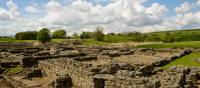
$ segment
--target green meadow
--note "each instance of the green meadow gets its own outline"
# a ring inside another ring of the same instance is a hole
[[[199,52],[197,53],[192,53],[188,55],[182,57],[174,61],[173,61],[170,63],[160,68],[165,69],[169,69],[174,66],[179,66],[194,67],[200,67],[200,62],[199,62],[196,60],[200,58],[200,53]]]

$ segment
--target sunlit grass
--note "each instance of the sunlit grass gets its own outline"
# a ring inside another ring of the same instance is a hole
[[[185,56],[178,59],[174,61],[173,61],[170,63],[160,68],[164,69],[168,69],[174,66],[178,66],[181,65],[179,66],[193,67],[200,67],[200,63],[198,62],[197,61],[198,58],[200,58],[200,53],[192,53],[190,54]]]
[[[59,43],[63,43],[67,40],[65,39],[53,39],[50,41],[54,42]]]
[[[134,48],[200,48],[200,41],[187,41],[185,42],[181,42],[169,43],[155,44],[140,45],[139,45]]]
[[[0,38],[0,42],[17,42],[15,43],[20,42],[33,42],[37,40],[17,40],[14,38]]]
[[[106,42],[103,42],[97,41],[93,39],[83,39],[85,40],[81,40],[82,44],[87,45],[106,45],[110,43]]]
[[[9,68],[7,72],[5,73],[8,74],[13,74],[18,73],[22,71],[23,71],[23,67],[20,67],[16,66],[18,67]]]

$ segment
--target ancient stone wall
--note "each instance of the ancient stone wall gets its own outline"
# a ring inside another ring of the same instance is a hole
[[[12,77],[6,76],[2,77],[4,78],[6,82],[7,82],[14,88],[42,88],[41,85],[34,82],[27,82],[15,79]]]
[[[160,85],[160,81],[151,83],[147,79],[139,77],[139,78],[122,77],[118,77],[114,75],[104,74],[100,74],[96,73],[95,69],[91,69],[93,68],[90,66],[85,65],[77,61],[71,60],[66,60],[60,59],[60,62],[57,58],[56,60],[41,61],[39,62],[39,66],[42,70],[42,73],[47,76],[53,79],[54,79],[59,76],[62,76],[63,74],[67,75],[71,78],[73,85],[73,87],[78,88],[144,88],[150,86],[158,86]]]
[[[193,51],[189,49],[186,49],[177,54],[172,56],[167,59],[164,59],[160,61],[155,62],[150,65],[148,65],[144,67],[143,66],[140,70],[143,74],[144,75],[149,76],[147,75],[153,72],[151,71],[153,71],[155,67],[160,67],[165,65],[177,59],[189,54]]]
[[[105,84],[104,85],[102,88],[147,88],[149,81],[147,79],[143,78],[134,78],[120,77],[116,77],[112,75],[96,75],[94,76],[95,80],[100,80],[102,81],[101,84]],[[156,84],[152,84],[155,85],[156,87]],[[100,81],[99,84],[100,85]]]
[[[56,76],[60,76],[64,74],[69,76],[71,79],[74,87],[77,88],[97,88],[93,86],[95,85],[94,84],[93,80],[94,81],[92,77],[91,76],[95,74],[88,72],[88,68],[87,70],[82,64],[72,60],[70,62],[70,60],[65,62],[62,60],[60,61],[52,61],[52,64],[50,60],[49,62],[41,61],[39,62],[39,66],[42,70],[42,73],[47,76],[51,78],[56,78]]]
[[[23,83],[19,81],[17,81],[13,79],[10,77],[4,77],[5,80],[14,87],[17,88],[24,88]]]

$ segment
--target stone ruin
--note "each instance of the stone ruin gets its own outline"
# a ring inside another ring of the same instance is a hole
[[[0,67],[0,71],[2,74],[0,81],[0,85],[1,84],[8,88],[198,88],[200,84],[200,68],[176,67],[172,68],[169,70],[163,70],[159,67],[166,65],[172,61],[196,51],[189,49],[181,50],[183,49],[148,49],[144,48],[138,49],[123,48],[119,47],[99,46],[92,46],[80,45],[76,44],[75,46],[62,44],[48,44],[41,46],[34,47],[32,44],[26,44],[26,46],[22,44],[17,44],[24,46],[22,47],[18,46],[16,49],[15,44],[6,45],[11,48],[1,47],[0,58],[0,63],[3,67]],[[14,67],[16,66],[20,66],[25,68],[22,71],[14,74],[6,74],[6,68]]]

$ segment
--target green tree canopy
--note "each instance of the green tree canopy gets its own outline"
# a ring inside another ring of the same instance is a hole
[[[84,31],[80,34],[80,38],[83,39],[87,39],[92,38],[92,32],[84,32]]]
[[[50,31],[46,28],[41,29],[38,33],[37,38],[38,42],[39,41],[43,43],[44,43],[51,40],[50,33]]]
[[[50,32],[50,30],[46,28],[42,28],[39,32],[44,31],[48,32],[49,34]]]
[[[64,30],[58,30],[54,32],[53,33],[52,38],[65,38],[66,36],[66,31]]]
[[[36,40],[37,36],[37,32],[35,31],[28,31],[26,32],[19,32],[15,34],[15,39],[20,40]]]

